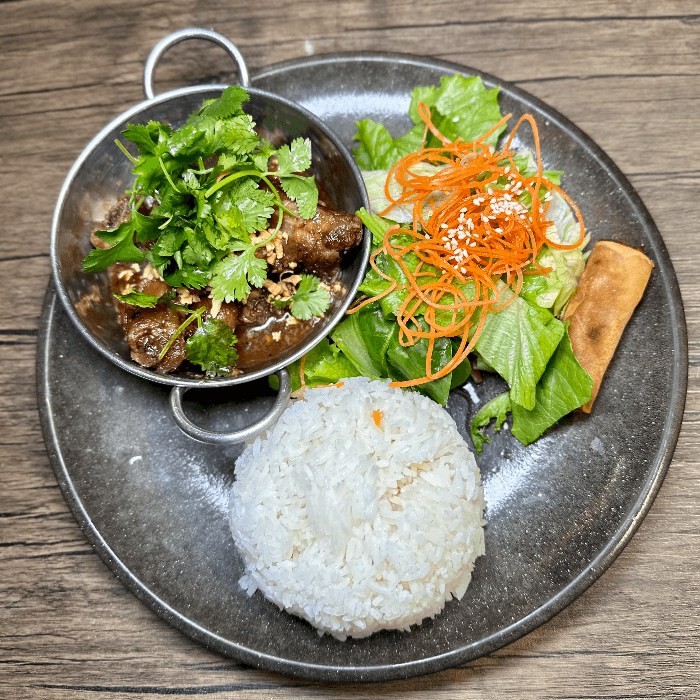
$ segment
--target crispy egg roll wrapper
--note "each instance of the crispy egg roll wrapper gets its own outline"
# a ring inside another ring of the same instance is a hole
[[[585,268],[576,291],[565,311],[564,319],[570,319],[569,333],[573,351],[582,367],[590,374],[594,381],[591,400],[582,406],[582,410],[589,414],[607,367],[612,358],[625,327],[643,294],[654,265],[644,254],[637,250],[611,241],[601,241],[596,243]]]

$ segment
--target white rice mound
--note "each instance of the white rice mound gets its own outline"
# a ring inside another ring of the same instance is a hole
[[[311,389],[285,411],[275,428],[248,446],[236,463],[236,479],[231,494],[230,522],[234,540],[245,561],[245,573],[239,584],[251,595],[258,589],[278,606],[309,621],[319,630],[342,640],[348,636],[365,637],[381,629],[404,629],[440,612],[451,596],[461,599],[469,584],[475,559],[484,553],[484,501],[479,470],[472,454],[447,411],[426,397],[363,378],[344,379],[342,386]]]

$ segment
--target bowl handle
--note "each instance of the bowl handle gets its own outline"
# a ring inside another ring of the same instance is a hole
[[[225,37],[211,30],[200,28],[187,28],[175,32],[162,39],[152,50],[146,62],[144,70],[144,89],[147,99],[155,98],[154,83],[154,78],[156,66],[166,51],[176,44],[189,39],[203,39],[219,45],[231,56],[237,65],[240,76],[240,85],[245,88],[249,86],[249,73],[242,55],[235,45]]]
[[[241,430],[232,432],[219,432],[206,430],[197,426],[185,414],[182,407],[182,399],[184,395],[193,386],[173,386],[170,395],[170,405],[175,420],[179,428],[188,436],[201,442],[215,444],[234,444],[244,442],[253,438],[258,434],[274,426],[288,404],[291,392],[289,374],[286,368],[282,368],[277,373],[279,380],[279,389],[277,398],[271,410],[261,419],[255,423]]]

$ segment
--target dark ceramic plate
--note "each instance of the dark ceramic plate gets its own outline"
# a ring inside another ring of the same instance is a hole
[[[257,667],[308,678],[343,681],[388,680],[437,671],[469,661],[509,643],[537,627],[573,601],[610,565],[632,536],[653,501],[672,456],[681,423],[687,379],[686,329],[678,286],[665,246],[647,211],[626,179],[604,153],[561,115],[520,90],[484,75],[486,85],[501,84],[502,112],[533,113],[538,120],[546,167],[565,170],[565,188],[578,202],[593,240],[608,237],[645,250],[655,265],[648,290],[624,334],[590,417],[571,416],[527,449],[502,430],[479,458],[487,500],[486,555],[477,561],[471,586],[461,602],[449,602],[442,614],[410,632],[385,632],[366,639],[341,642],[318,634],[306,623],[281,611],[256,593],[251,599],[236,584],[244,569],[230,537],[227,519],[227,495],[240,449],[201,445],[184,436],[170,417],[167,388],[125,373],[88,346],[63,311],[51,287],[46,296],[38,358],[38,391],[44,434],[60,486],[83,531],[117,577],[162,618],[211,649]],[[254,76],[253,85],[295,100],[321,117],[350,145],[358,118],[370,117],[383,122],[397,135],[406,129],[410,90],[456,72],[477,73],[453,64],[405,55],[351,54],[301,59],[271,67]],[[190,391],[187,409],[203,425],[222,431],[241,426],[262,413],[274,399],[263,381],[233,387],[224,399],[216,392]],[[465,393],[454,392],[447,406],[465,435],[476,406]],[[495,379],[475,387],[481,403],[500,392],[504,386]]]

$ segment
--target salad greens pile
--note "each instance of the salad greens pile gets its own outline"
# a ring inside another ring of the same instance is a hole
[[[314,177],[300,175],[311,166],[311,142],[300,137],[278,148],[257,135],[251,117],[243,111],[242,104],[250,99],[246,90],[236,86],[227,87],[218,99],[208,100],[176,131],[166,124],[152,121],[145,125],[130,125],[121,135],[136,146],[140,157],[133,157],[118,140],[119,147],[132,162],[136,179],[129,193],[132,216],[115,229],[95,232],[111,247],[92,249],[82,264],[85,272],[99,272],[118,262],[149,262],[170,286],[199,290],[210,287],[213,300],[229,302],[246,299],[253,287],[262,287],[268,275],[266,258],[256,257],[256,251],[274,239],[282,224],[284,213],[297,216],[283,205],[277,186],[297,205],[299,217],[311,219],[317,210],[318,192]],[[202,323],[202,310],[175,305],[171,292],[159,297],[136,291],[116,296],[123,302],[150,309],[161,303],[191,314],[173,337],[196,319],[199,329],[187,343],[187,357],[211,374],[227,374],[236,362],[235,336],[225,323],[212,318]],[[294,297],[286,301],[293,315],[303,320],[326,312],[331,299],[316,277],[305,275]],[[154,203],[150,216],[138,211],[145,200]],[[275,229],[268,229],[269,221],[276,209],[278,213]],[[277,162],[274,170],[268,169],[272,158]]]
[[[558,420],[590,399],[593,381],[574,357],[565,323],[560,319],[585,265],[584,243],[574,250],[561,250],[544,245],[537,258],[538,265],[552,270],[547,274],[527,274],[518,298],[499,312],[488,312],[473,354],[474,368],[497,373],[508,383],[510,389],[486,404],[473,419],[471,435],[478,452],[488,439],[480,430],[494,419],[498,430],[512,413],[512,434],[525,444],[531,443]],[[396,314],[407,292],[400,289],[408,279],[393,259],[380,252],[374,261],[382,272],[398,282],[399,288],[346,317],[323,342],[307,355],[304,362],[304,381],[307,386],[334,383],[345,377],[356,376],[402,381],[424,377],[428,344],[425,338],[408,347],[400,344]],[[431,121],[446,138],[473,141],[501,121],[497,88],[487,90],[479,77],[454,76],[443,78],[439,86],[415,88],[408,113],[415,125],[404,135],[394,139],[383,125],[368,119],[358,123],[356,159],[365,177],[373,209],[381,212],[387,204],[383,188],[390,168],[403,156],[422,148],[425,126],[418,113],[418,102],[423,102],[431,109]],[[549,240],[570,245],[579,239],[579,226],[567,203],[557,194],[545,213],[552,225],[547,233]],[[473,369],[468,357],[448,375],[414,387],[444,406],[451,389],[464,385]],[[397,219],[383,218],[363,210],[357,212],[373,236],[374,249],[381,248],[386,230],[396,223],[412,221],[412,214],[393,209],[389,214]],[[433,371],[446,365],[459,345],[460,338],[437,338],[432,357]],[[370,268],[358,291],[372,298],[389,287],[390,282]],[[532,154],[522,151],[514,158],[519,171],[529,177],[537,172]],[[300,388],[300,363],[290,368],[293,390]],[[397,247],[414,240],[399,231],[389,238]],[[409,251],[401,260],[413,271],[419,259]],[[545,171],[544,176],[558,186],[561,173]],[[425,147],[440,146],[438,139],[429,132]],[[505,128],[505,124],[486,140],[494,145]],[[518,200],[530,209],[533,201],[526,191]],[[512,294],[502,280],[502,299]]]

